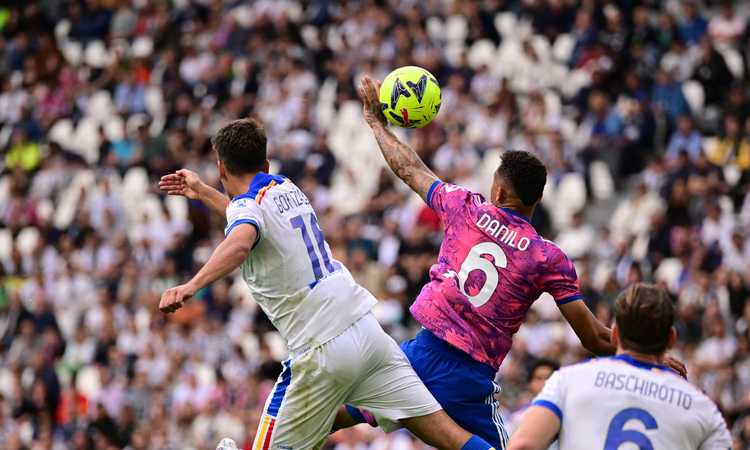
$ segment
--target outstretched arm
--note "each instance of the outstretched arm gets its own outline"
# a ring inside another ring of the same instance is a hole
[[[219,244],[206,263],[192,279],[185,284],[169,289],[162,295],[159,306],[160,311],[170,313],[176,311],[199,290],[209,284],[229,274],[243,263],[251,250],[252,244],[256,241],[257,233],[255,226],[243,223],[234,228],[224,241]]]
[[[171,195],[182,195],[188,198],[202,201],[205,204],[212,210],[220,215],[224,215],[230,199],[225,195],[214,188],[204,183],[196,173],[186,169],[181,169],[174,173],[163,176],[159,182],[159,188]]]
[[[388,129],[385,118],[382,114],[378,97],[378,90],[375,82],[366,75],[363,79],[359,89],[359,94],[363,103],[363,113],[366,121],[371,128],[381,151],[386,161],[395,174],[423,198],[425,198],[431,185],[437,180],[437,176],[430,170],[412,148],[399,140],[397,136]]]

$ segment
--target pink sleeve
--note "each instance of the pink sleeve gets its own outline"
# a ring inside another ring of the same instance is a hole
[[[429,189],[426,198],[426,202],[440,217],[444,223],[448,212],[457,212],[465,206],[467,198],[472,195],[471,191],[459,186],[441,181],[442,180],[436,180]]]
[[[550,294],[555,300],[558,306],[564,304],[574,301],[583,299],[580,289],[579,282],[575,268],[572,262],[564,252],[552,244],[550,244],[549,264],[544,275],[544,291]]]

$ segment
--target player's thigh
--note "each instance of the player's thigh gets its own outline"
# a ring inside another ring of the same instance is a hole
[[[423,345],[417,339],[403,343],[401,347],[410,363],[424,384],[450,417],[466,430],[481,437],[498,448],[503,448],[508,439],[500,412],[500,405],[495,396],[500,392],[500,388],[487,373],[480,373],[472,368],[473,362],[454,359]]]
[[[367,333],[366,347],[361,351],[368,365],[368,369],[357,382],[348,398],[347,403],[366,409],[376,417],[380,426],[387,431],[402,427],[398,422],[401,419],[428,415],[440,410],[440,406],[421,381],[410,365],[397,343],[385,333],[373,318],[373,323],[364,323],[363,332]]]
[[[266,403],[252,449],[256,450],[285,449],[303,450],[319,448],[329,433],[339,406],[345,399],[349,387],[340,385],[338,380],[330,376],[329,370],[325,367],[326,359],[321,353],[322,349],[314,349],[299,357],[284,362],[284,369]]]

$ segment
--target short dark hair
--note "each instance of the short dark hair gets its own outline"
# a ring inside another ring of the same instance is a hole
[[[559,369],[560,369],[560,364],[555,361],[551,359],[545,358],[536,358],[531,364],[528,371],[527,376],[527,383],[531,381],[534,374],[537,369],[541,367],[546,367],[550,368],[553,373]]]
[[[509,182],[515,194],[526,206],[530,206],[540,200],[546,183],[547,171],[543,163],[535,156],[529,152],[517,150],[507,150],[502,155],[502,161],[497,171],[497,175],[502,177]]]
[[[212,137],[211,142],[213,147],[217,153],[219,160],[223,162],[229,172],[236,175],[259,171],[267,160],[267,140],[264,128],[261,122],[253,118],[243,118],[231,122],[224,126]]]
[[[637,283],[630,286],[619,295],[614,304],[614,310],[615,320],[619,331],[620,343],[623,349],[651,355],[661,355],[666,351],[668,344],[670,331],[673,325],[675,312],[672,300],[664,288],[653,284]]]

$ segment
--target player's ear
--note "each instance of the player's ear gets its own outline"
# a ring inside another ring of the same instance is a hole
[[[619,348],[619,330],[616,323],[612,326],[610,334],[610,341],[613,346],[617,348]]]
[[[493,204],[501,204],[505,199],[507,195],[506,188],[503,180],[501,176],[496,173],[493,178],[493,183],[491,191],[491,199],[490,199]]]
[[[675,328],[671,326],[670,330],[667,343],[667,347],[668,349],[673,347],[676,343],[677,339],[677,333]]]
[[[221,180],[226,180],[227,178],[227,173],[225,164],[219,159],[217,159],[217,165],[219,173],[220,179]]]
[[[266,159],[263,164],[262,167],[261,171],[266,173],[270,173],[270,164],[268,160]]]

